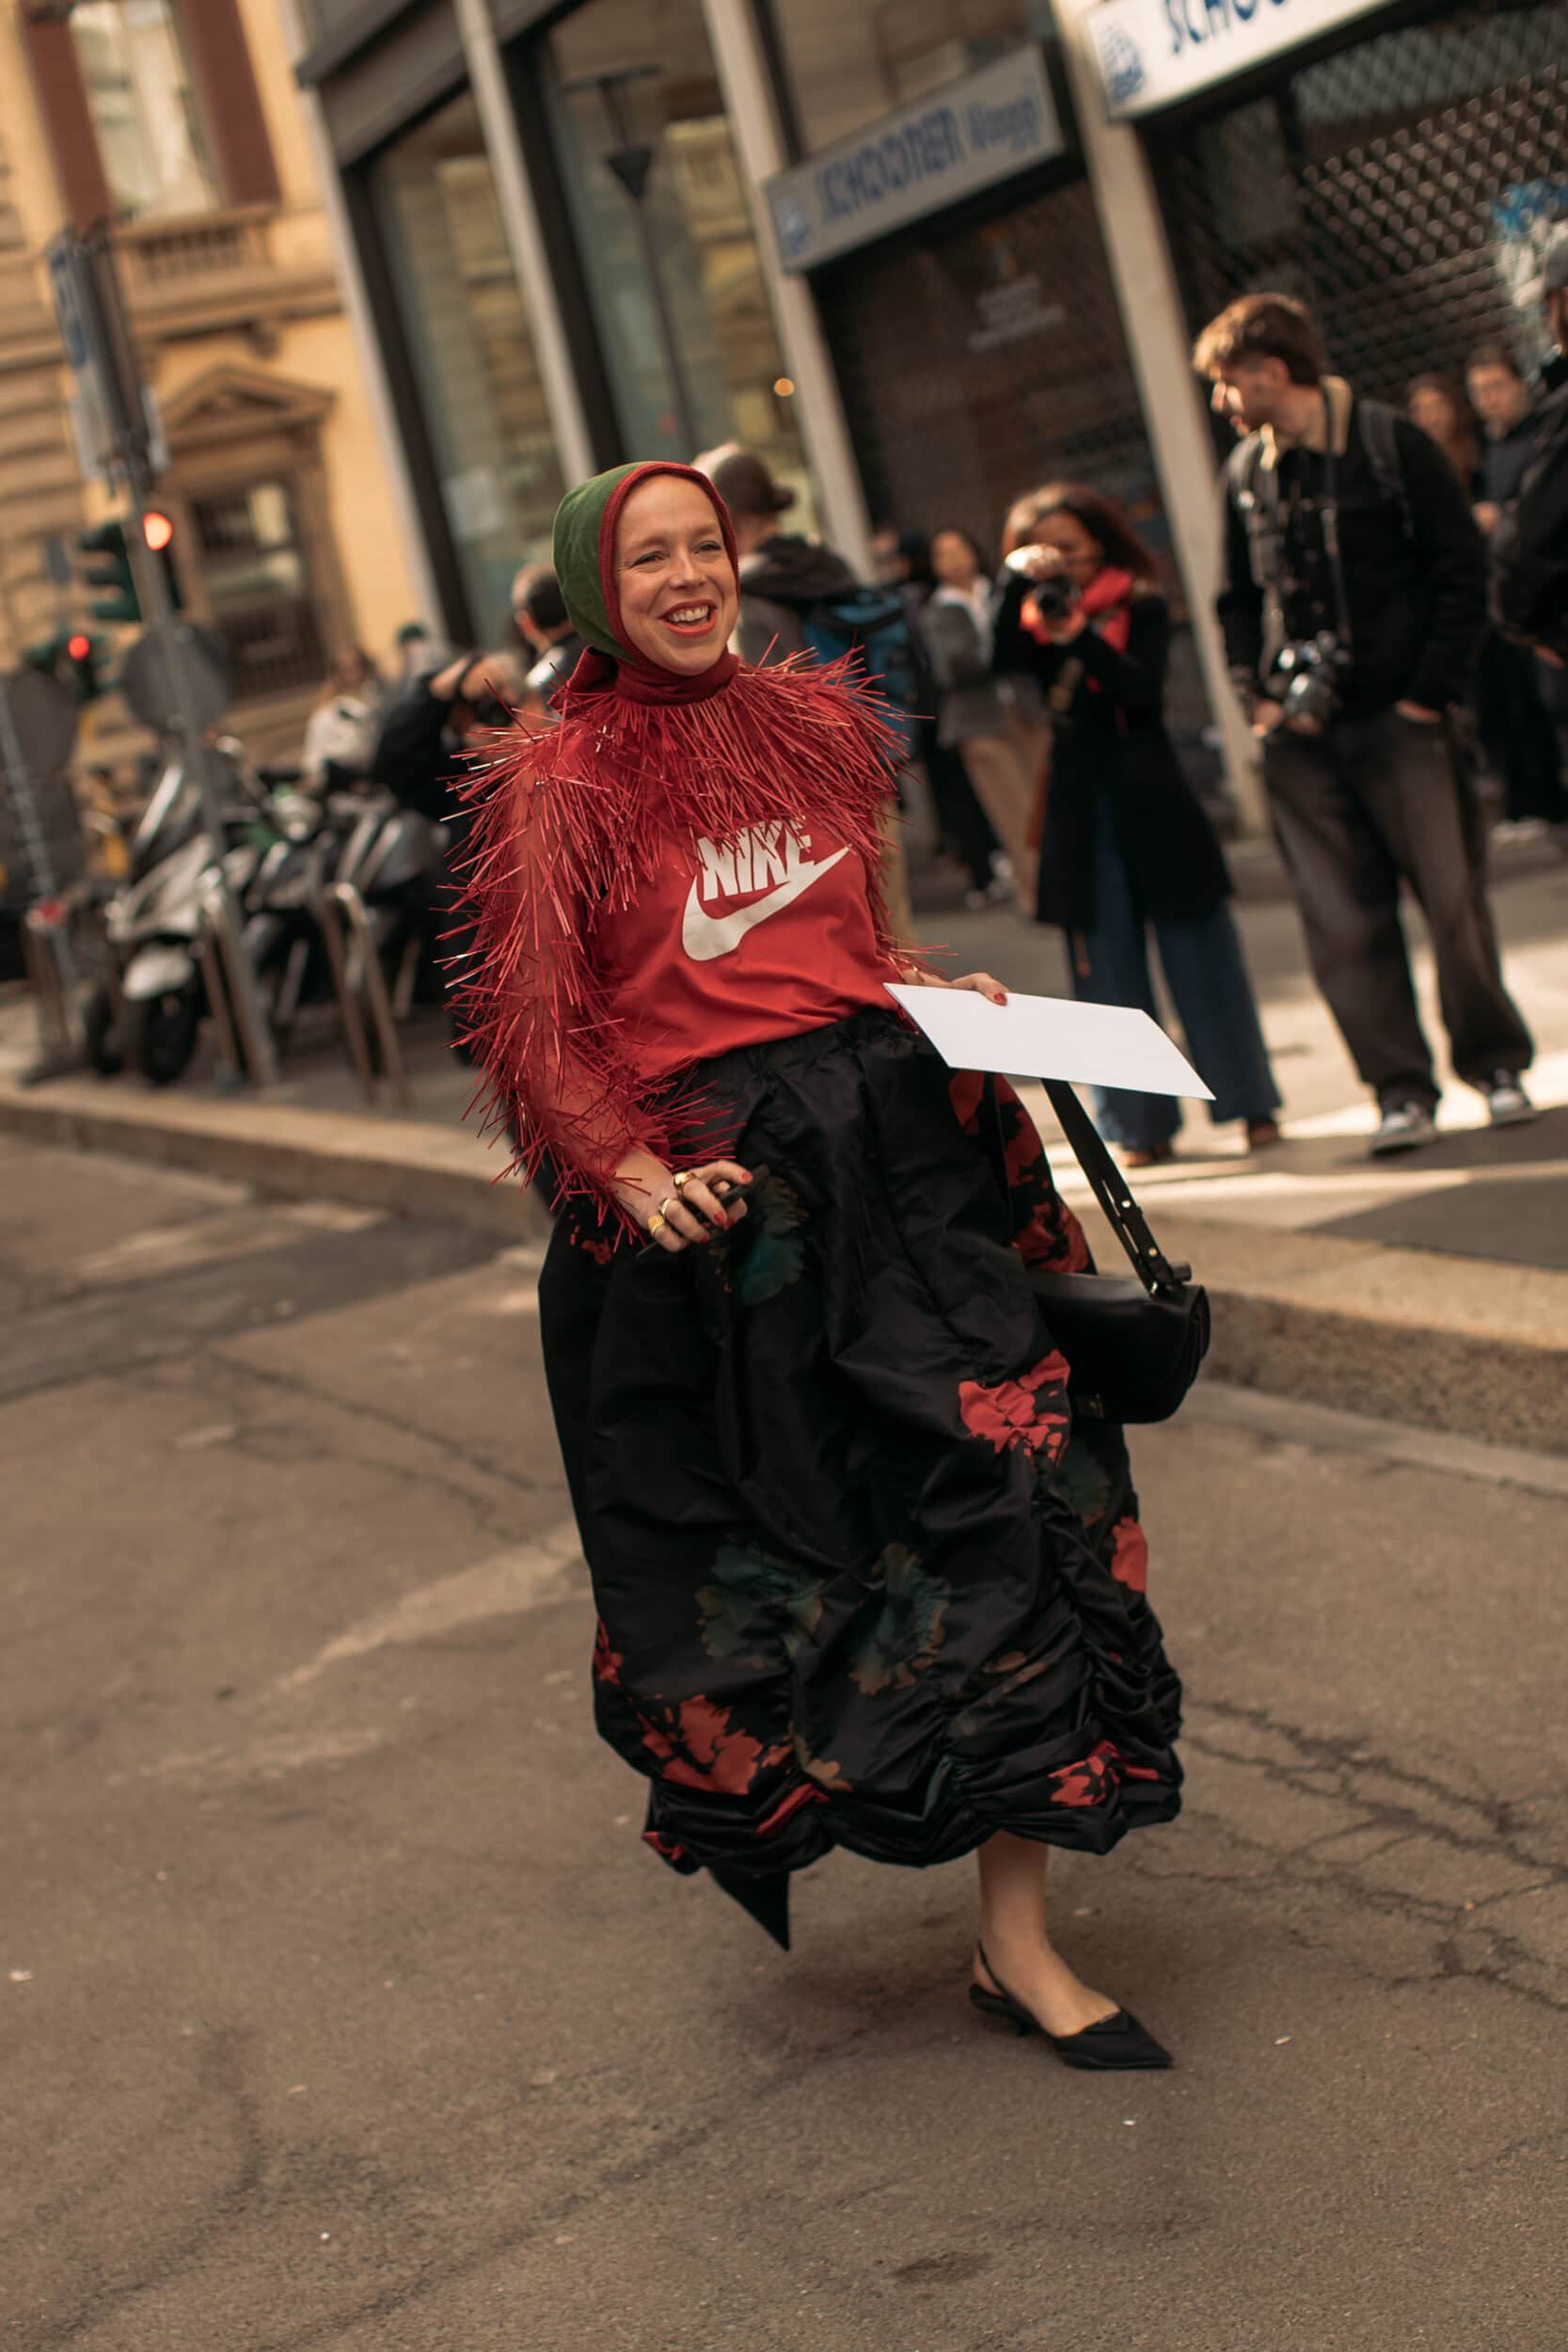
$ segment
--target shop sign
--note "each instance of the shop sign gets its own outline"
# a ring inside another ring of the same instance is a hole
[[[1361,16],[1387,7],[1391,0],[1102,0],[1085,12],[1111,119],[1130,119],[1180,101]]]
[[[1064,153],[1067,146],[1039,50],[1028,46],[879,120],[862,132],[765,183],[780,261],[786,270],[802,272]]]

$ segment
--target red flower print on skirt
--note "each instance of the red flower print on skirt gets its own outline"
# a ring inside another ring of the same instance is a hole
[[[959,1416],[973,1435],[988,1438],[999,1453],[1022,1445],[1032,1456],[1044,1448],[1053,1464],[1060,1457],[1071,1427],[1066,1394],[1069,1368],[1061,1354],[1053,1351],[1017,1379],[1004,1381],[991,1388],[968,1379],[959,1384]],[[1037,1392],[1049,1384],[1052,1402],[1042,1406]]]
[[[742,1732],[730,1730],[730,1710],[699,1694],[666,1711],[665,1725],[644,1722],[642,1744],[661,1760],[661,1779],[737,1797],[748,1791],[759,1770],[783,1762],[790,1753],[785,1745],[768,1746]]]
[[[1113,1743],[1102,1740],[1089,1756],[1076,1763],[1057,1769],[1047,1776],[1053,1784],[1052,1797],[1054,1804],[1072,1808],[1095,1806],[1115,1799],[1120,1777],[1120,1757]]]
[[[1130,1590],[1141,1595],[1147,1592],[1148,1571],[1148,1548],[1144,1531],[1135,1518],[1128,1516],[1117,1520],[1113,1531],[1113,1556],[1110,1564],[1112,1575]]]
[[[620,1670],[624,1662],[624,1654],[612,1650],[607,1627],[601,1618],[597,1626],[593,1663],[594,1678],[602,1683],[618,1684],[620,1680]]]

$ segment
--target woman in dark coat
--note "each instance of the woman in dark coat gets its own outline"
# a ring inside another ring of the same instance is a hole
[[[1031,501],[1030,543],[1010,554],[997,592],[996,666],[1032,674],[1044,692],[1055,730],[1036,903],[1038,919],[1066,930],[1075,993],[1086,1001],[1140,1008],[1157,1017],[1148,955],[1151,930],[1193,1062],[1213,1092],[1212,1121],[1243,1120],[1250,1149],[1276,1142],[1279,1102],[1239,939],[1227,904],[1230,884],[1215,832],[1181,770],[1163,717],[1170,619],[1153,560],[1117,504],[1088,488],[1065,483],[1043,489]],[[1137,1168],[1171,1159],[1181,1111],[1174,1098],[1101,1089],[1097,1098],[1101,1130]]]
[[[1075,1407],[1029,1268],[1083,1268],[1087,1255],[1015,1095],[993,1080],[950,1073],[887,996],[888,980],[930,978],[889,928],[879,883],[889,723],[844,663],[749,667],[727,650],[737,601],[735,539],[716,492],[684,467],[622,467],[571,493],[557,518],[554,565],[587,651],[559,702],[560,726],[514,735],[476,786],[474,1046],[531,1171],[547,1148],[564,1197],[539,1290],[546,1375],[601,1622],[594,1665],[598,1727],[649,1786],[646,1842],[676,1872],[706,1871],[784,1942],[790,1875],[838,1846],[884,1863],[922,1867],[978,1854],[981,1934],[971,1977],[977,2008],[1047,2035],[1067,2063],[1103,2070],[1170,2062],[1132,2017],[1079,1979],[1045,1933],[1043,1867],[1051,1845],[1097,1853],[1179,1809],[1179,1688],[1146,1596],[1147,1555],[1120,1430]],[[1006,993],[983,973],[948,985]]]

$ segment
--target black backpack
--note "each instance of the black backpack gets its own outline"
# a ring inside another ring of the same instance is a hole
[[[919,700],[919,669],[904,598],[896,589],[848,588],[837,596],[817,599],[801,609],[801,626],[808,649],[824,663],[853,654],[863,675],[871,680],[893,707],[889,715],[905,738],[906,749],[912,748]]]

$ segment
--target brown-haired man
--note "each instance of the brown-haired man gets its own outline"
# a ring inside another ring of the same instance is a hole
[[[1533,1056],[1530,1038],[1504,986],[1481,868],[1478,811],[1454,761],[1448,714],[1465,695],[1486,618],[1484,549],[1464,490],[1444,454],[1415,425],[1326,373],[1318,331],[1305,306],[1283,294],[1257,294],[1233,302],[1198,337],[1194,363],[1212,381],[1213,407],[1247,436],[1227,463],[1226,581],[1217,604],[1232,677],[1261,743],[1271,815],[1300,906],[1313,973],[1380,1112],[1373,1154],[1403,1151],[1433,1136],[1439,1087],[1418,1013],[1398,904],[1402,876],[1419,898],[1432,936],[1454,1068],[1485,1096],[1495,1124],[1534,1116],[1519,1079]]]

